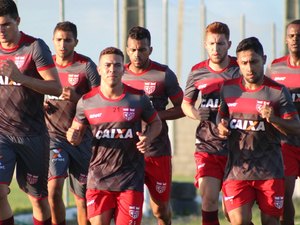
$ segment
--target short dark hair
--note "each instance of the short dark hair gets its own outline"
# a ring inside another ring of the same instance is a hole
[[[296,25],[300,25],[300,19],[296,19],[298,20],[294,20],[289,23],[288,23],[287,27],[290,25],[295,24]]]
[[[76,40],[77,38],[77,28],[75,24],[71,22],[67,21],[63,21],[65,22],[60,22],[55,26],[53,34],[57,31],[60,30],[67,32],[71,32]]]
[[[230,32],[229,28],[225,23],[219,22],[214,22],[210,24],[206,27],[206,34],[209,33],[220,34],[224,34],[227,40],[229,40],[230,36]]]
[[[256,53],[262,56],[264,56],[264,52],[263,47],[258,38],[254,37],[248,37],[250,38],[243,39],[238,45],[236,49],[236,54],[237,54],[242,51],[252,50]]]
[[[133,27],[129,30],[128,37],[129,38],[136,40],[148,39],[147,40],[149,41],[149,45],[151,45],[151,35],[148,29],[144,28],[145,27],[136,26],[134,27]]]
[[[13,0],[0,0],[0,16],[3,16],[8,15],[15,20],[20,17],[19,16],[18,10],[16,4]]]
[[[100,60],[103,55],[112,54],[118,55],[121,56],[123,61],[124,61],[124,56],[123,52],[119,49],[115,47],[108,47],[104,49],[103,49],[100,54],[99,59]]]

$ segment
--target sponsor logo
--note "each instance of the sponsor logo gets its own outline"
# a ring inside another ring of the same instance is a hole
[[[264,121],[256,121],[248,120],[236,119],[232,119],[229,124],[229,127],[232,129],[237,129],[251,131],[265,131],[265,125]]]
[[[201,84],[199,85],[198,85],[197,89],[199,90],[203,89],[207,87],[207,84]]]
[[[95,135],[96,139],[106,138],[109,139],[132,139],[133,137],[133,133],[132,129],[113,129],[115,128],[111,129],[98,130],[96,134]]]
[[[5,165],[4,167],[3,163],[0,162],[0,170],[5,170]]]
[[[260,112],[262,107],[266,105],[270,105],[270,102],[266,101],[263,101],[257,100],[256,106],[256,110],[259,112]]]
[[[225,196],[224,199],[224,201],[232,201],[234,198],[234,196]]]
[[[200,164],[196,167],[199,169],[204,168],[205,167],[205,163],[201,163],[203,164]]]
[[[165,192],[167,184],[168,183],[157,182],[156,185],[156,191],[160,194],[164,192]]]
[[[0,85],[10,85],[19,86],[22,84],[18,83],[17,83],[13,81],[11,81],[8,77],[4,76],[0,76]]]
[[[133,219],[137,219],[139,217],[140,211],[140,207],[134,206],[129,206],[129,214]]]
[[[219,99],[203,99],[202,103],[201,104],[202,107],[205,107],[218,108],[219,104]]]
[[[101,118],[102,114],[103,113],[98,113],[94,114],[90,114],[89,117],[91,119],[97,118]]]
[[[25,61],[25,56],[16,56],[14,61],[16,65],[18,68],[19,69],[24,65]]]
[[[85,174],[80,174],[79,178],[78,179],[80,183],[85,184],[87,183],[87,175]]]
[[[283,207],[284,197],[282,196],[275,196],[274,199],[274,205],[276,208],[281,209]]]
[[[27,175],[26,179],[28,183],[32,185],[36,183],[37,183],[39,177],[38,176],[27,173]]]
[[[93,205],[95,202],[95,200],[91,200],[87,202],[87,207]]]
[[[292,98],[293,102],[300,102],[300,94],[298,93],[292,93]]]
[[[52,157],[52,162],[61,162],[65,161],[65,160],[61,154],[60,154],[62,151],[62,149],[52,149],[53,153],[54,153]]]
[[[144,85],[144,91],[149,95],[153,93],[155,91],[156,87],[156,82],[145,82]]]
[[[227,103],[228,107],[232,107],[233,108],[237,106],[239,104],[235,102],[233,103],[228,103],[228,105]]]
[[[135,114],[135,109],[133,108],[123,108],[123,117],[128,121],[132,120],[134,118]]]
[[[285,77],[274,77],[274,80],[277,81],[283,81],[287,78]]]
[[[69,84],[73,85],[72,86],[76,85],[79,81],[79,74],[68,74],[68,80]]]
[[[45,95],[45,100],[64,100],[62,96],[58,96],[60,97],[51,95]]]

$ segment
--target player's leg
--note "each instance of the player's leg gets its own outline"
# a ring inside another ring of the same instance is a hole
[[[269,180],[255,181],[255,186],[257,199],[257,203],[261,211],[261,219],[262,225],[278,225],[280,224],[279,219],[283,212],[284,196],[284,180],[282,179],[271,179]]]
[[[30,137],[14,137],[15,141],[19,144],[18,147],[17,180],[19,185],[21,189],[26,192],[29,199],[32,205],[34,225],[46,225],[51,224],[51,214],[49,205],[48,200],[48,192],[47,188],[48,180],[49,156],[49,139],[48,135],[40,135],[42,136]]]
[[[89,223],[87,217],[86,196],[85,198],[88,171],[91,154],[91,141],[83,141],[80,145],[75,147],[71,146],[68,147],[68,151],[70,158],[69,172],[70,180],[70,186],[71,190],[75,197],[75,201],[77,209],[77,221],[79,225],[88,225]]]
[[[16,161],[16,155],[12,145],[11,145],[9,140],[7,138],[0,135],[0,156],[1,154],[0,163],[0,213],[0,224],[3,225],[12,225],[14,224],[14,220],[13,213],[8,200],[8,195],[10,192],[9,185],[11,182]]]
[[[49,195],[48,198],[51,212],[52,224],[55,225],[65,225],[66,223],[65,219],[66,217],[66,211],[64,202],[62,197],[63,195],[63,187],[65,178],[59,177],[61,178],[52,179],[48,181],[48,191]]]
[[[145,183],[149,189],[150,197],[150,204],[153,214],[157,220],[159,225],[167,225],[171,224],[171,218],[172,216],[170,202],[171,180],[172,173],[171,162],[171,156],[163,156],[159,157],[145,157]]]
[[[127,190],[125,191],[119,192],[119,193],[117,197],[117,206],[115,210],[115,216],[114,214],[115,223],[116,225],[131,224],[140,225],[142,220],[143,213],[142,212],[142,208],[144,199],[143,192],[131,190]]]
[[[196,165],[195,186],[199,189],[202,200],[201,210],[202,218],[202,224],[206,225],[207,224],[219,225],[218,213],[219,201],[219,193],[221,189],[222,182],[224,174],[224,169],[226,164],[227,158],[226,156],[221,156],[205,153],[207,152],[197,152],[194,154]]]
[[[117,201],[116,194],[113,192],[97,190],[90,190],[88,189],[86,193],[87,209],[87,215],[89,220],[92,225],[110,225],[110,223],[115,214],[115,210],[117,206]]]
[[[253,223],[251,223],[252,215],[252,209],[253,203],[248,203],[236,208],[229,211],[228,214],[230,221],[231,225],[249,225]]]

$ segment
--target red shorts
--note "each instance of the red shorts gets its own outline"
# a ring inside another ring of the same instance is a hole
[[[285,176],[300,176],[300,147],[293,146],[285,143],[283,143],[282,146],[282,152],[284,164],[284,170]]]
[[[273,179],[269,180],[228,180],[224,181],[222,189],[223,193],[223,198],[227,212],[240,207],[248,203],[254,203],[255,200],[259,207],[262,212],[268,215],[279,217],[283,212],[284,188],[284,179]]]
[[[94,190],[88,189],[86,193],[88,219],[101,214],[106,211],[115,208],[114,214],[115,224],[135,224],[140,225],[142,218],[142,209],[144,197],[142,192],[135,191],[129,190],[118,192],[98,190]]]
[[[159,157],[145,157],[145,183],[147,186],[149,190],[151,197],[155,199],[160,201],[165,202],[169,201],[170,197],[171,185],[172,167],[171,162],[171,156],[161,156]]]
[[[210,154],[205,152],[195,152],[194,155],[195,160],[196,164],[195,187],[199,188],[199,186],[198,182],[199,178],[207,176],[216,178],[220,180],[223,180],[225,167],[226,165],[227,160],[227,156]]]

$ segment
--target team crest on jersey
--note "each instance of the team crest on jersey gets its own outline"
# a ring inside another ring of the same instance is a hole
[[[133,219],[137,219],[139,217],[140,211],[140,207],[134,206],[129,206],[129,214]]]
[[[144,91],[147,92],[145,93],[149,95],[151,94],[155,91],[156,87],[156,82],[145,82],[144,85]]]
[[[68,80],[69,84],[72,84],[70,85],[75,86],[79,81],[79,74],[68,74]]]
[[[276,208],[281,209],[283,207],[284,197],[282,196],[275,196],[274,199],[274,204]]]
[[[257,100],[256,107],[256,109],[259,113],[261,111],[262,107],[266,105],[270,105],[270,102],[268,101]]]
[[[38,179],[38,176],[27,173],[27,178],[26,178],[28,183],[32,185],[36,183],[37,183]]]
[[[123,111],[123,115],[126,120],[129,121],[133,119],[135,115],[135,109],[133,108],[124,108]]]
[[[165,192],[167,184],[165,183],[157,182],[156,185],[156,191],[161,194],[161,193]]]
[[[24,65],[25,61],[25,56],[16,56],[15,59],[15,63],[16,65],[19,69]]]

